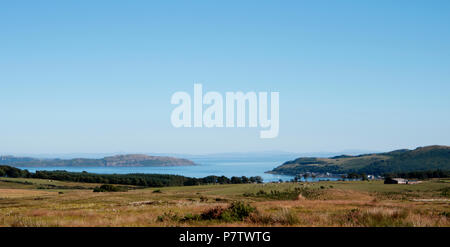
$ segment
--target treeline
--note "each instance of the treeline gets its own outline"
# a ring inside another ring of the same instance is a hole
[[[64,181],[76,182],[91,183],[112,184],[131,185],[147,187],[156,187],[179,186],[183,186],[185,182],[190,179],[182,176],[173,175],[151,174],[98,174],[83,172],[52,171],[37,171],[31,176],[35,178]]]
[[[24,170],[9,166],[0,166],[0,177],[6,177],[19,178],[17,177],[27,178],[31,177],[32,174],[27,170]]]
[[[431,170],[427,171],[418,171],[410,172],[392,173],[388,173],[384,175],[387,178],[400,178],[413,179],[411,178],[418,179],[441,178],[450,178],[450,170],[446,171],[440,170]]]
[[[148,187],[186,186],[212,184],[235,184],[258,183],[262,183],[263,179],[259,176],[255,177],[236,177],[228,178],[224,176],[210,176],[202,178],[193,178],[176,175],[154,174],[98,174],[83,172],[51,171],[37,171],[34,173],[8,166],[0,166],[0,177],[27,178],[35,178],[53,180],[90,183],[113,184],[130,185]]]

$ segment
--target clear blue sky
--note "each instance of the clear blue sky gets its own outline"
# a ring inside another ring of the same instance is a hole
[[[348,149],[387,150],[437,144],[450,145],[450,1],[413,1],[409,0],[385,1],[116,1],[0,1],[0,153],[149,152],[205,153],[218,152],[279,150],[299,152],[322,151],[338,151]],[[170,96],[177,91],[192,92],[194,83],[202,83],[205,91],[280,91],[280,134],[277,139],[259,140],[259,129],[174,129],[170,122],[171,111]]]

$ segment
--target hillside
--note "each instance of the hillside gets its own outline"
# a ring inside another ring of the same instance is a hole
[[[287,162],[269,172],[275,174],[295,175],[307,172],[340,174],[347,173],[362,173],[380,175],[385,173],[404,172],[432,170],[450,170],[450,146],[428,146],[426,147],[420,147],[414,150],[403,149],[385,153],[369,154],[354,156],[344,155],[327,158],[299,158],[295,160]]]
[[[191,166],[196,164],[190,160],[163,156],[150,156],[138,154],[131,154],[129,155],[119,155],[107,157],[100,159],[86,159],[82,158],[68,159],[39,159],[24,157],[4,156],[0,156],[0,165],[6,165],[18,167],[70,167],[146,167],[166,166]]]

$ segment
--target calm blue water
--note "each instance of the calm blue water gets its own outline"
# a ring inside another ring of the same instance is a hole
[[[64,170],[72,172],[80,172],[84,171],[92,173],[107,174],[147,173],[150,174],[169,174],[180,175],[188,177],[193,177],[200,178],[212,175],[231,177],[235,176],[239,177],[244,176],[250,177],[257,176],[261,176],[264,180],[264,182],[276,182],[280,180],[289,181],[294,177],[292,176],[268,174],[265,171],[269,171],[283,163],[282,161],[253,162],[214,160],[195,160],[193,161],[201,165],[193,166],[165,167],[18,167],[33,172],[40,170],[45,170],[49,171],[54,170]],[[336,180],[336,178],[308,178],[308,181],[331,180]]]
[[[214,162],[203,163],[197,166],[165,167],[19,167],[23,169],[27,169],[31,172],[35,172],[37,170],[63,170],[75,172],[80,172],[84,171],[92,173],[109,174],[145,173],[152,174],[172,174],[199,178],[211,175],[231,177],[234,176],[245,176],[249,177],[254,176],[261,176],[265,182],[284,180],[289,180],[293,178],[293,176],[277,175],[268,174],[264,172],[271,170],[280,164],[276,162],[222,162],[218,161]]]
[[[292,180],[293,176],[267,174],[266,171],[269,171],[283,163],[274,161],[268,162],[247,162],[225,161],[202,161],[201,162],[195,161],[201,165],[195,166],[169,167],[18,167],[20,168],[29,170],[30,172],[34,172],[37,170],[64,170],[74,172],[80,172],[84,171],[92,173],[107,174],[147,173],[148,174],[172,174],[198,178],[205,177],[210,175],[231,177],[234,176],[245,176],[249,177],[254,176],[261,176],[265,182],[272,182],[281,180],[286,181]],[[320,179],[316,177],[316,181]],[[314,179],[307,179],[312,181]]]

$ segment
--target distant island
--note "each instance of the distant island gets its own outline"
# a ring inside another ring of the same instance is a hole
[[[422,171],[437,170],[450,170],[450,146],[429,146],[425,147],[420,147],[414,150],[403,149],[390,152],[359,155],[358,156],[344,155],[327,158],[304,157],[289,161],[267,173],[275,174],[292,175],[293,176],[305,173],[316,173],[347,174],[351,173],[381,175],[389,173],[396,173]]]
[[[130,154],[128,155],[119,155],[107,157],[100,159],[88,159],[84,158],[64,159],[40,159],[25,157],[4,156],[0,156],[0,165],[7,165],[17,167],[151,167],[174,166],[192,166],[196,165],[194,162],[186,159],[162,156],[151,156],[139,154]]]

